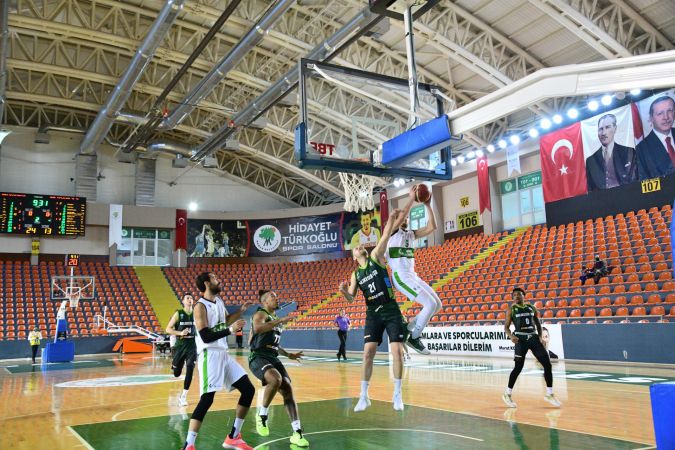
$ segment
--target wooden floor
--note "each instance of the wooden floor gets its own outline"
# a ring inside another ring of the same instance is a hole
[[[653,368],[643,366],[611,365],[559,362],[554,365],[554,391],[564,405],[557,410],[543,400],[545,388],[539,369],[529,361],[515,386],[513,398],[519,404],[516,410],[508,410],[500,399],[513,361],[500,359],[417,357],[406,367],[403,388],[406,411],[398,414],[391,407],[392,386],[387,355],[378,355],[370,390],[370,398],[388,403],[374,402],[373,408],[362,413],[353,413],[352,408],[359,393],[361,365],[357,354],[348,362],[339,362],[325,354],[314,353],[300,364],[284,360],[293,381],[305,432],[315,448],[346,448],[363,438],[362,448],[378,447],[359,435],[359,429],[376,430],[389,440],[386,448],[408,448],[415,433],[405,432],[405,439],[393,435],[415,428],[427,434],[418,438],[430,443],[416,448],[580,448],[574,439],[610,438],[628,442],[587,443],[585,448],[653,448],[654,440],[648,385],[654,381],[675,379],[673,367]],[[198,385],[193,383],[187,409],[175,405],[183,383],[170,375],[169,359],[148,355],[80,357],[74,364],[31,366],[26,360],[0,364],[0,420],[3,425],[3,448],[22,449],[100,448],[131,449],[165,448],[164,438],[178,449],[187,429],[187,420],[198,400]],[[234,408],[237,395],[219,392],[205,423],[210,425],[200,435],[197,448],[219,448],[207,443],[222,440],[232,419],[232,413],[216,413]],[[249,413],[244,436],[256,448],[288,448],[288,420],[280,407],[271,425],[280,435],[281,446],[263,445],[253,430],[253,414]],[[338,425],[343,431],[340,440],[348,436],[350,444],[339,444],[335,436],[329,437],[335,446],[317,445]],[[158,435],[155,441],[144,441],[149,435],[138,431],[146,426]],[[246,353],[236,355],[247,370]],[[553,430],[565,437],[547,438]],[[131,420],[156,418],[146,422]]]

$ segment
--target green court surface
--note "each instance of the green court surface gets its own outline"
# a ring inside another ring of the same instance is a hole
[[[35,364],[35,365],[28,363],[13,365],[1,366],[12,374],[44,371],[54,371],[93,368],[111,367],[116,364],[112,361],[100,359],[102,360],[87,360],[57,363]]]
[[[370,408],[364,412],[354,413],[352,409],[357,399],[342,399],[300,403],[299,409],[306,437],[313,449],[385,449],[389,450],[402,449],[533,449],[644,449],[645,444],[636,443],[573,432],[515,423],[407,405],[404,412],[395,412],[390,403],[373,400]],[[185,439],[188,423],[188,414],[73,426],[72,430],[91,448],[98,450],[111,449],[180,449]],[[270,435],[264,438],[255,433],[254,408],[249,412],[242,434],[247,443],[257,449],[266,450],[297,448],[289,444],[290,422],[282,405],[270,407]],[[199,450],[221,448],[222,441],[230,429],[235,414],[231,411],[209,411],[199,434],[196,445]]]

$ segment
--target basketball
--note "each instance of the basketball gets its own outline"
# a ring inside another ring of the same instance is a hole
[[[421,203],[427,203],[431,198],[431,192],[426,184],[419,184],[417,188],[416,196],[416,200]]]

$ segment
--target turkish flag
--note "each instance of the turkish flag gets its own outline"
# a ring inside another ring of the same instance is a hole
[[[631,112],[633,125],[633,129],[635,144],[636,145],[643,140],[644,136],[644,132],[641,118],[640,117],[638,108],[636,103],[631,103]]]
[[[477,173],[479,193],[479,210],[481,215],[485,209],[491,212],[490,184],[489,183],[489,172],[487,156],[483,155],[477,159]]]
[[[380,213],[381,229],[385,229],[384,228],[388,219],[388,195],[386,190],[380,191]]]
[[[187,210],[181,209],[177,209],[176,212],[175,239],[175,249],[178,250],[182,249],[187,250]]]
[[[567,127],[545,135],[540,138],[540,155],[542,171],[544,199],[547,203],[587,193],[587,182],[580,121]]]

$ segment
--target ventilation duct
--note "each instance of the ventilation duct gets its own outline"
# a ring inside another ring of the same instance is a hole
[[[97,176],[98,172],[97,155],[86,155],[78,154],[76,157],[75,192],[75,196],[85,197],[90,201],[97,201]]]
[[[106,135],[119,112],[131,94],[134,86],[144,71],[147,65],[162,42],[182,9],[185,0],[167,0],[166,4],[159,13],[148,34],[143,42],[136,52],[129,66],[93,123],[82,142],[80,149],[80,154],[94,154]]]
[[[135,166],[135,206],[145,206],[150,207],[154,206],[155,200],[156,158],[149,158],[139,157]]]
[[[185,119],[190,113],[206,96],[210,94],[227,75],[243,58],[248,52],[258,44],[281,16],[294,4],[296,0],[281,0],[267,10],[261,18],[239,41],[230,51],[186,96],[179,105],[161,124],[162,129],[173,129]]]
[[[299,71],[296,65],[252,102],[232,118],[235,127],[230,127],[228,122],[199,146],[193,160],[201,160],[207,155],[221,148],[222,144],[236,131],[236,127],[243,126],[247,126],[296,86],[299,78]],[[366,7],[332,36],[319,44],[304,57],[315,60],[324,60],[329,59],[355,38],[364,33],[383,17],[373,13]]]

